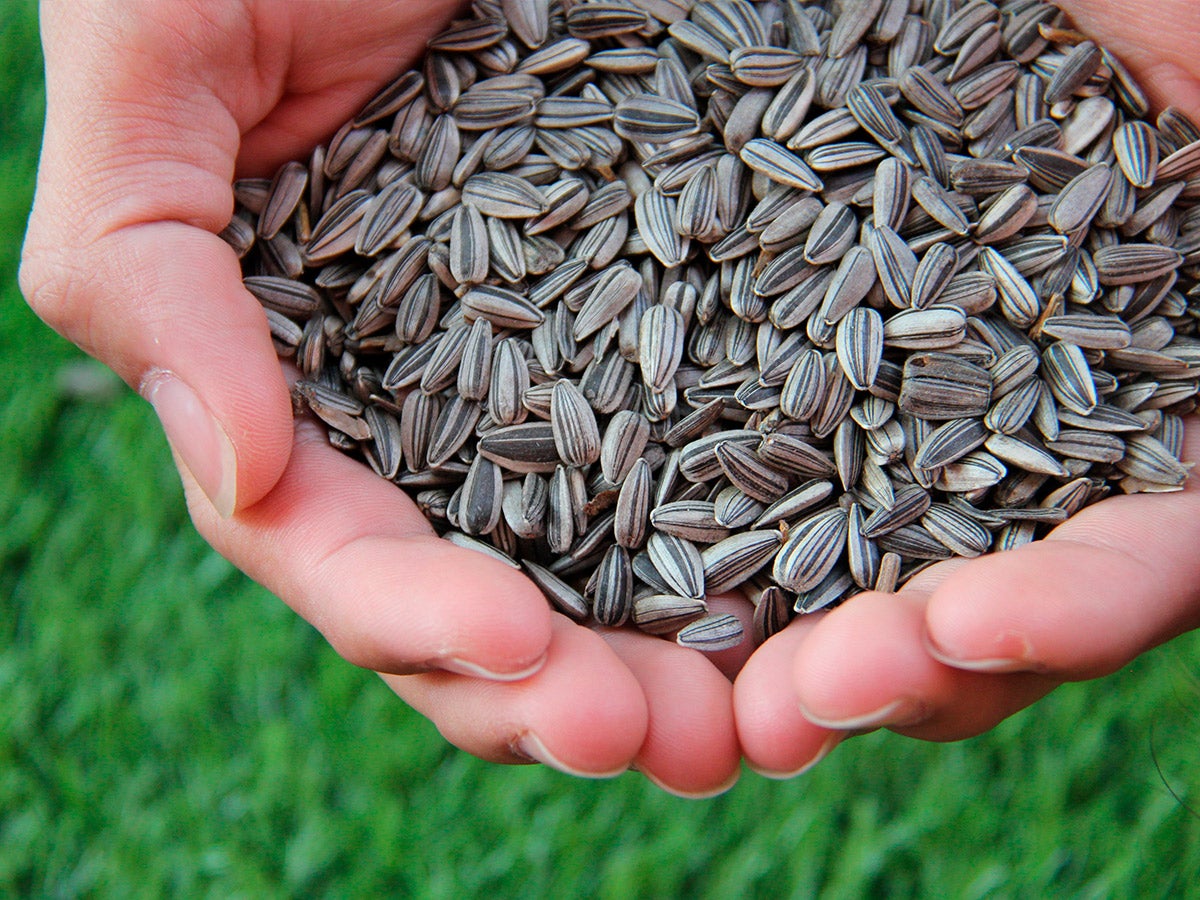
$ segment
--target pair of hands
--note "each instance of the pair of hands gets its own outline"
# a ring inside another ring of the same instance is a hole
[[[582,776],[614,774],[633,767],[672,793],[704,797],[732,785],[742,758],[762,773],[783,778],[809,767],[851,732],[882,727],[927,740],[953,740],[981,733],[1066,681],[1098,677],[1200,622],[1200,490],[1193,479],[1183,493],[1112,498],[1065,523],[1045,541],[1003,555],[939,564],[892,597],[867,593],[834,611],[800,619],[752,653],[739,649],[711,658],[629,630],[588,630],[552,612],[523,575],[438,539],[406,495],[330,447],[316,426],[292,421],[288,392],[258,302],[242,288],[238,260],[216,235],[231,217],[233,177],[270,174],[286,159],[302,158],[394,74],[411,64],[460,6],[456,3],[304,4],[276,1],[129,5],[96,0],[85,5],[46,3],[41,10],[49,98],[43,157],[20,278],[29,303],[52,327],[110,366],[154,405],[176,456],[194,523],[216,549],[310,620],[347,660],[379,672],[400,697],[432,720],[450,742],[498,763],[536,760]],[[1200,65],[1189,51],[1200,36],[1200,9],[1190,0],[1059,0],[1081,29],[1118,54],[1161,106],[1169,102],[1200,116]],[[1187,459],[1200,462],[1200,422],[1189,421]],[[748,616],[749,605],[732,597],[713,604]]]

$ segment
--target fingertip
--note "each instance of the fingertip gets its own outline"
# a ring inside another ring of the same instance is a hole
[[[773,768],[763,765],[747,761],[748,767],[757,774],[769,779],[779,781],[789,780],[800,776],[814,768],[821,762],[841,743],[848,737],[850,732],[830,732],[814,753],[799,765],[786,768]]]
[[[1029,621],[1023,622],[1008,614],[1002,597],[1007,592],[1032,588],[1014,583],[1013,578],[1023,579],[1020,573],[1005,564],[1016,558],[985,557],[972,561],[972,565],[961,568],[949,575],[931,594],[926,608],[923,639],[930,654],[941,663],[965,670],[996,673],[1019,671],[1036,667],[1036,654],[1027,632]]]
[[[766,641],[746,663],[734,684],[734,710],[738,739],[747,764],[754,771],[776,780],[800,774],[820,761],[841,738],[808,721],[802,713],[792,679],[794,660],[806,638],[824,614],[817,614],[812,617],[796,621]]]
[[[741,772],[738,768],[724,781],[712,787],[695,790],[681,789],[658,778],[652,770],[641,771],[642,775],[659,789],[679,799],[692,800],[701,800],[712,799],[726,793],[732,789],[740,779]]]
[[[926,712],[921,698],[922,686],[936,675],[938,664],[929,657],[922,640],[923,610],[927,596],[914,590],[896,594],[862,593],[827,614],[807,638],[796,655],[791,674],[799,705],[806,719],[827,729],[851,730],[917,722]]]
[[[425,665],[500,682],[526,679],[542,668],[553,636],[552,613],[545,598],[524,575],[488,557],[432,536],[362,538],[360,546],[343,548],[335,567],[328,572],[330,591],[352,589],[360,600],[347,600],[338,623],[329,622],[327,636],[341,654],[362,667],[384,672],[405,672],[423,647]]]
[[[550,614],[552,636],[546,666],[527,682],[532,689],[523,693],[521,705],[529,732],[536,736],[545,758],[533,757],[567,774],[606,778],[628,771],[647,739],[651,712],[640,684],[599,635],[570,621],[564,615]]]
[[[627,629],[604,629],[602,637],[630,671],[644,697],[648,712],[648,729],[644,743],[637,750],[636,769],[661,788],[679,797],[697,798],[710,797],[729,789],[736,780],[741,755],[736,736],[732,699],[732,685],[709,656],[656,637],[637,633]]]

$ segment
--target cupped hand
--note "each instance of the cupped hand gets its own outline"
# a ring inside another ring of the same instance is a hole
[[[729,681],[710,661],[666,642],[628,633],[594,633],[550,612],[543,597],[524,575],[439,539],[404,493],[331,448],[313,424],[293,423],[288,392],[260,304],[242,287],[238,259],[217,235],[233,214],[232,178],[269,175],[286,159],[303,158],[390,79],[411,65],[462,4],[440,0],[424,3],[173,2],[134,5],[94,0],[42,5],[48,100],[42,162],[20,276],[29,303],[51,326],[111,367],[155,407],[179,465],[194,522],[220,553],[293,606],[353,662],[387,674],[388,683],[460,746],[487,759],[510,762],[537,759],[580,774],[611,774],[635,766],[654,781],[683,794],[708,794],[730,784],[739,770]]]
[[[1040,542],[1009,552],[967,561],[950,561],[928,569],[896,595],[860,594],[830,613],[796,621],[755,652],[734,685],[738,737],[749,765],[780,778],[807,769],[847,735],[881,727],[925,740],[948,741],[980,734],[1065,682],[1093,678],[1115,671],[1140,654],[1200,624],[1200,487],[1194,475],[1182,493],[1112,497],[1081,512]],[[1138,0],[1057,0],[1078,28],[1114,53],[1137,76],[1157,110],[1171,104],[1200,117],[1200,64],[1194,52],[1200,37],[1200,7],[1190,0],[1146,4]],[[1200,418],[1188,419],[1185,460],[1200,464]]]

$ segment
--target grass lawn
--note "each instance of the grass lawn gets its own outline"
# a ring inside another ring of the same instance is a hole
[[[777,784],[748,773],[731,793],[713,801],[687,802],[664,795],[633,774],[608,782],[578,781],[537,767],[505,768],[482,763],[452,748],[372,676],[341,661],[306,624],[208,548],[187,521],[176,476],[150,407],[38,322],[16,292],[16,260],[30,199],[43,104],[33,4],[0,3],[0,257],[0,675],[0,895],[230,897],[394,894],[414,897],[861,896],[881,890],[900,896],[1195,896],[1200,877],[1200,818],[1183,808],[1166,785],[1199,809],[1200,634],[1181,639],[1100,682],[1066,687],[988,735],[952,746],[923,745],[885,733],[853,739],[801,780]]]

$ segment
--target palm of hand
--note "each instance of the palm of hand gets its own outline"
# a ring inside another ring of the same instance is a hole
[[[310,425],[292,427],[285,388],[255,305],[241,288],[236,260],[212,235],[229,217],[228,182],[234,174],[266,174],[286,158],[301,157],[409,60],[457,5],[440,2],[429,8],[384,3],[373,17],[354,7],[262,3],[227,8],[216,22],[179,7],[140,22],[102,23],[133,60],[106,79],[71,78],[88,69],[86,36],[50,7],[46,27],[51,99],[45,161],[21,280],[41,315],[155,399],[161,373],[177,374],[217,424],[212,430],[174,431],[170,412],[159,409],[180,459],[193,519],[214,546],[315,624],[347,659],[384,673],[389,684],[463,749],[498,762],[534,758],[580,774],[619,772],[631,765],[680,794],[710,794],[736,779],[739,757],[772,774],[796,771],[829,750],[848,730],[885,726],[920,737],[946,740],[980,732],[1067,679],[1097,675],[1200,621],[1195,585],[1200,572],[1192,547],[1200,528],[1200,492],[1118,499],[1087,511],[1057,531],[1052,540],[1007,556],[937,566],[896,597],[867,594],[833,612],[796,622],[746,660],[744,654],[710,660],[666,642],[626,631],[590,631],[549,612],[533,586],[510,569],[437,540],[408,497],[332,450]],[[1075,1],[1078,20],[1131,64],[1161,75],[1149,85],[1200,111],[1200,94],[1181,45],[1151,53],[1135,48],[1137,3]],[[215,470],[180,441],[180,434],[214,451],[227,465]],[[64,221],[86,222],[65,239],[80,255],[69,265],[58,250]],[[204,303],[191,302],[190,285],[212,285]],[[1175,16],[1198,18],[1188,0],[1175,0]],[[68,164],[79,157],[87,162],[68,179]],[[1092,634],[1075,623],[1104,621]],[[1193,428],[1190,458],[1200,458]],[[1163,29],[1167,42],[1186,29]],[[86,122],[66,122],[82,108]]]

